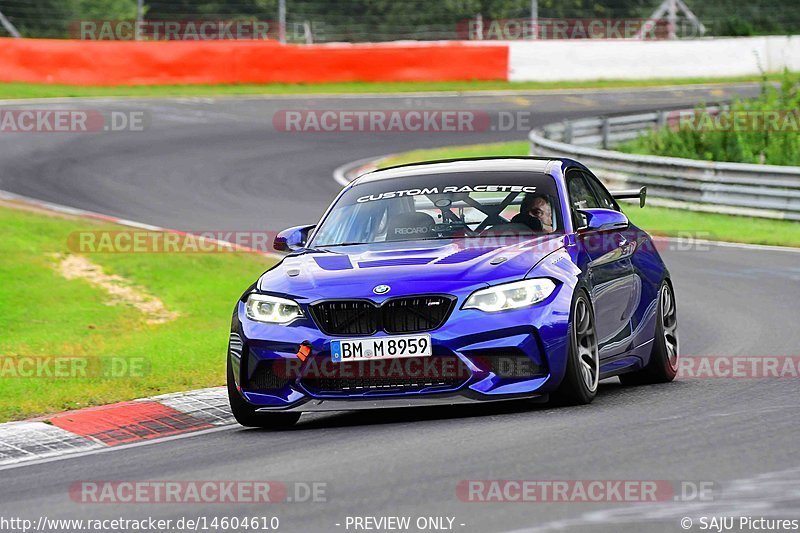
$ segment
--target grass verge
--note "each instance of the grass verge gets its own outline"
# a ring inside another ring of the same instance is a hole
[[[745,243],[800,247],[800,223],[795,222],[689,211],[681,209],[647,206],[643,209],[625,205],[625,211],[633,223],[652,234],[667,236],[692,236],[703,239]],[[468,157],[522,155],[528,155],[529,146],[526,141],[513,141],[515,142],[450,147],[420,150],[399,154],[381,162],[381,168],[394,165],[429,160]]]
[[[642,80],[604,80],[580,82],[516,82],[494,81],[432,82],[389,82],[385,83],[363,82],[304,84],[230,84],[208,85],[118,86],[108,87],[21,83],[0,83],[0,99],[62,97],[121,96],[144,97],[251,95],[280,95],[369,93],[448,92],[507,90],[549,90],[562,89],[648,87],[718,83],[755,82],[763,80],[760,76],[721,78],[693,78]],[[779,79],[778,74],[767,79]]]
[[[0,422],[170,392],[224,384],[224,358],[232,309],[241,292],[273,262],[269,258],[247,253],[143,253],[89,254],[85,257],[103,268],[105,273],[121,276],[124,280],[161,300],[168,309],[179,314],[177,319],[161,324],[148,323],[148,317],[131,305],[109,305],[109,294],[81,279],[66,280],[56,268],[59,260],[54,254],[69,255],[68,238],[71,232],[125,229],[114,225],[23,210],[4,203],[0,208],[0,225],[6,229],[0,244],[0,321],[3,327],[0,345]],[[120,377],[19,377],[19,360],[29,357],[40,357],[115,358],[124,365],[135,361],[138,369]]]
[[[684,115],[673,124],[650,131],[615,148],[620,151],[639,154],[647,154],[712,161],[726,161],[742,163],[793,166],[800,165],[800,138],[798,134],[800,119],[800,75],[786,72],[778,88],[770,83],[763,83],[760,95],[755,98],[736,98],[728,108],[715,115],[707,112],[701,104],[693,113]]]

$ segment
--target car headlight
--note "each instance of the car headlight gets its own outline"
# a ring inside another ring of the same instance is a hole
[[[252,320],[261,322],[281,324],[285,324],[290,322],[295,319],[304,316],[299,304],[291,300],[274,296],[259,294],[249,294],[245,307],[247,316]]]
[[[552,293],[556,286],[552,280],[545,278],[532,279],[498,285],[475,291],[463,305],[462,309],[476,309],[486,312],[493,312],[530,306],[544,300]]]

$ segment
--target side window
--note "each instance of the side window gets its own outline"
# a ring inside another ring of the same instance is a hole
[[[589,183],[592,188],[595,195],[598,200],[600,207],[619,211],[620,210],[618,205],[605,187],[595,176],[588,174],[584,174]]]
[[[574,224],[576,228],[585,226],[586,222],[577,211],[581,209],[592,208],[598,208],[600,205],[592,190],[583,174],[578,171],[572,171],[567,174],[567,183],[570,205]]]
[[[601,207],[593,192],[582,173],[574,172],[568,176],[568,190],[572,209],[579,209],[594,208]]]

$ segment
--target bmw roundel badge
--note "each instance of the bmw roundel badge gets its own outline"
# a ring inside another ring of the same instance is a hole
[[[383,284],[374,287],[373,291],[374,293],[379,295],[388,293],[390,290],[390,286]]]

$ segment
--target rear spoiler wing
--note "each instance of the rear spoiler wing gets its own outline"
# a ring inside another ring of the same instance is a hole
[[[614,191],[610,191],[610,193],[613,198],[618,200],[623,199],[639,199],[639,203],[640,207],[644,207],[646,200],[646,193],[647,189],[646,186],[643,186],[639,189],[634,189]]]

